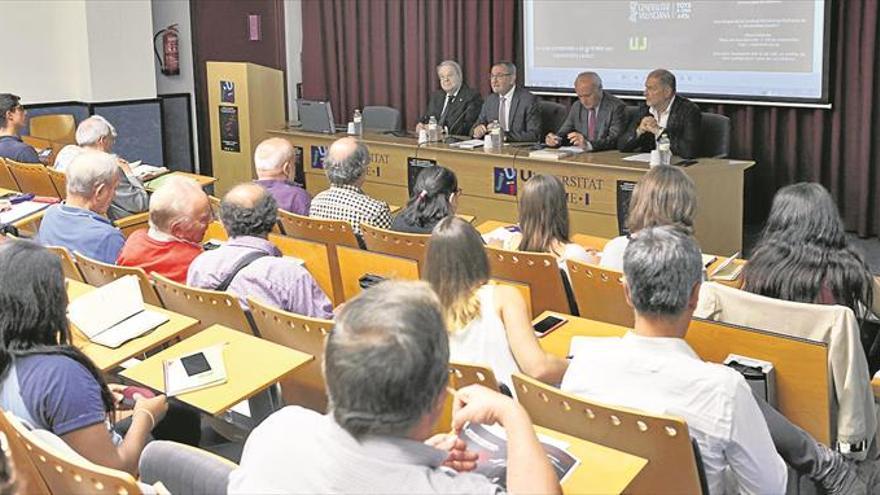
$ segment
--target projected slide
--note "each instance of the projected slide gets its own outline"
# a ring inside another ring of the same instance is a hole
[[[606,89],[622,91],[642,91],[645,73],[653,68],[664,67],[676,72],[680,93],[738,98],[821,100],[823,96],[823,58],[825,19],[825,0],[601,0],[581,1],[525,0],[523,4],[525,83],[529,87],[550,89],[571,88],[574,77],[582,70],[595,70],[602,76]]]

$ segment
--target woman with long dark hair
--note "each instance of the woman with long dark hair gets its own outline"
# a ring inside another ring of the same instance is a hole
[[[430,234],[437,222],[455,213],[460,192],[455,174],[447,168],[440,166],[433,166],[424,169],[418,176],[413,188],[413,194],[404,208],[393,220],[390,230],[407,233]]]
[[[16,240],[0,244],[0,381],[0,407],[11,412],[34,427],[51,431],[62,439],[83,457],[97,464],[136,474],[140,454],[155,424],[163,418],[167,409],[166,397],[141,398],[136,401],[130,425],[124,439],[111,430],[111,425],[116,401],[100,372],[86,355],[72,345],[66,312],[68,303],[60,260],[44,248],[32,242]]]

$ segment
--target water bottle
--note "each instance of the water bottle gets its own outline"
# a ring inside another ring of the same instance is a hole
[[[493,150],[493,138],[492,134],[495,128],[497,121],[493,121],[486,124],[486,132],[483,137],[484,149],[489,150]]]
[[[502,146],[503,142],[503,129],[499,122],[496,120],[492,122],[492,127],[490,132],[492,144],[492,148],[496,150],[500,150]]]
[[[362,115],[360,109],[355,109],[353,117],[354,130],[354,134],[358,136],[363,136]]]
[[[432,115],[429,119],[427,126],[428,134],[428,142],[437,142],[440,140],[438,122],[436,118]]]
[[[667,133],[663,130],[660,135],[657,141],[657,149],[660,154],[660,165],[670,165],[672,156],[670,139]]]

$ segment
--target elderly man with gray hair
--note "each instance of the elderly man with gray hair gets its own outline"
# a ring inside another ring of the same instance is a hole
[[[50,207],[43,216],[37,236],[38,241],[44,245],[60,246],[105,263],[113,264],[125,240],[120,230],[116,228],[106,216],[107,211],[113,199],[119,179],[116,157],[103,152],[89,150],[78,155],[68,167],[66,187],[67,197],[63,203]]]
[[[138,230],[129,236],[117,260],[117,265],[139,267],[148,273],[154,272],[180,283],[185,283],[189,266],[202,251],[201,243],[208,225],[212,219],[212,211],[208,197],[196,181],[188,177],[170,176],[150,198],[149,217],[149,229]]]
[[[248,436],[239,468],[229,475],[228,493],[368,493],[409,494],[450,493],[489,494],[504,491],[481,474],[465,472],[474,469],[477,455],[466,450],[465,443],[454,434],[430,435],[446,403],[449,355],[448,338],[439,300],[427,284],[420,282],[383,282],[349,301],[339,313],[334,329],[327,337],[323,366],[331,411],[326,415],[297,406],[286,407],[270,416]],[[558,479],[536,437],[529,416],[521,405],[509,398],[478,384],[455,392],[451,429],[459,432],[467,422],[499,424],[505,429],[508,443],[507,454],[506,489],[513,493],[561,493]]]
[[[786,462],[798,473],[806,475],[829,493],[866,494],[865,485],[849,462],[838,453],[817,442],[761,399],[756,399],[742,375],[727,366],[702,361],[684,339],[698,301],[703,272],[701,252],[695,240],[674,225],[642,229],[633,236],[624,253],[625,295],[635,314],[634,329],[621,338],[601,339],[574,347],[573,358],[561,384],[562,389],[599,402],[681,417],[687,422],[690,435],[699,445],[710,494],[735,493],[785,493],[787,482]],[[726,484],[726,472],[729,468],[738,487],[734,489]]]
[[[579,74],[575,81],[574,86],[578,101],[573,103],[565,120],[558,131],[549,133],[545,138],[545,144],[553,147],[565,144],[579,147],[587,151],[602,151],[616,148],[619,136],[625,130],[625,104],[615,96],[604,90],[601,78],[596,72],[587,71]]]
[[[356,235],[361,236],[360,223],[386,229],[393,223],[388,203],[367,196],[361,188],[367,176],[367,168],[370,162],[369,150],[365,144],[351,137],[346,137],[336,141],[331,145],[324,162],[325,171],[331,185],[330,188],[316,195],[312,200],[310,216],[318,219],[341,220],[349,222]]]
[[[80,122],[77,128],[75,136],[77,145],[66,145],[58,154],[53,167],[60,171],[65,171],[74,158],[86,150],[96,150],[111,154],[117,137],[116,128],[103,117],[98,115],[94,115]],[[128,162],[113,154],[117,161],[119,181],[117,187],[116,195],[108,210],[108,217],[114,220],[147,210],[148,204],[148,195],[141,181],[134,175]]]
[[[417,132],[429,122],[431,116],[435,117],[439,125],[447,128],[449,135],[468,135],[478,116],[482,105],[482,98],[478,92],[470,88],[463,79],[462,69],[456,61],[450,60],[443,60],[436,68],[441,89],[432,93],[429,98],[427,110],[416,128]]]
[[[308,193],[301,187],[290,182],[294,166],[295,151],[293,145],[286,139],[274,137],[262,141],[257,147],[254,154],[254,161],[257,178],[255,182],[270,192],[282,210],[308,217],[311,199]]]

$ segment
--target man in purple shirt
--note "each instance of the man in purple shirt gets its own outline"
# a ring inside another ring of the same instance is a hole
[[[275,199],[280,209],[304,216],[309,216],[311,198],[305,190],[289,181],[294,165],[294,149],[290,142],[281,138],[269,138],[258,145],[254,154],[254,160],[257,177],[256,183],[264,187]]]
[[[5,93],[0,93],[0,157],[23,163],[41,163],[35,149],[21,141],[19,135],[26,122],[27,113],[20,103],[20,98],[16,95]]]
[[[187,284],[194,287],[225,291],[224,286],[241,300],[242,307],[247,308],[245,297],[250,296],[287,311],[316,318],[331,319],[333,315],[331,302],[308,271],[295,260],[283,257],[279,249],[266,239],[277,220],[277,203],[269,192],[258,184],[246,183],[235,187],[226,194],[221,203],[220,218],[231,239],[217,249],[205,252],[194,259],[188,270]]]

